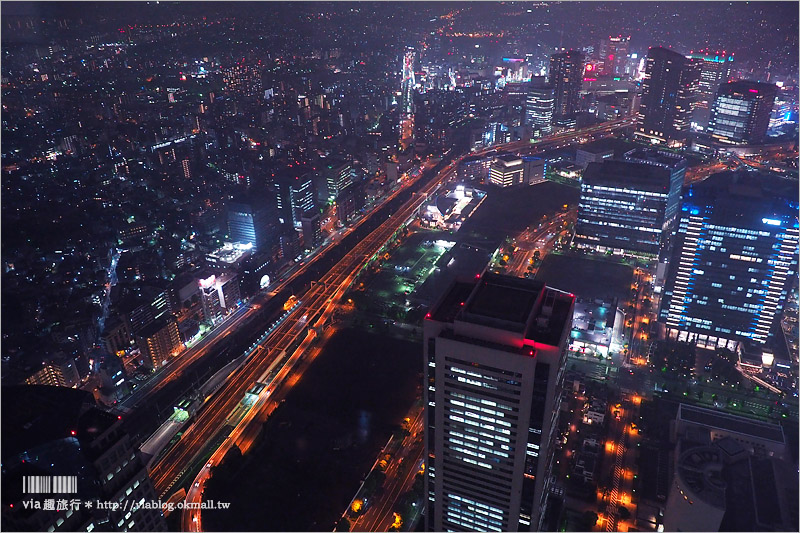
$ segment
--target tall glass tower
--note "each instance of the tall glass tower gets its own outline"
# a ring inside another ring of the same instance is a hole
[[[798,253],[798,183],[779,178],[743,171],[716,174],[688,189],[683,198],[671,267],[661,304],[660,320],[665,323],[668,337],[694,342],[702,346],[735,348],[737,342],[745,340],[764,344],[767,340],[777,315],[785,301],[792,277],[797,275]]]

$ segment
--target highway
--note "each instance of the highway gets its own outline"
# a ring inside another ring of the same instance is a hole
[[[220,429],[226,418],[259,376],[263,375],[275,359],[291,353],[304,338],[310,324],[321,324],[320,319],[327,320],[337,300],[353,280],[363,265],[367,263],[418,208],[440,183],[452,175],[455,167],[450,164],[398,210],[347,253],[334,267],[304,294],[295,310],[266,340],[253,354],[206,403],[194,422],[184,433],[180,441],[155,464],[150,474],[158,493],[163,496],[170,488],[186,467]]]
[[[294,312],[257,348],[253,354],[206,403],[191,426],[185,430],[182,437],[153,467],[150,474],[157,492],[161,498],[166,495],[183,472],[219,431],[230,413],[257,379],[264,374],[277,359],[292,354],[302,341],[311,342],[306,337],[310,323],[315,326],[324,325],[342,294],[351,283],[361,268],[373,258],[393,235],[419,208],[436,188],[447,179],[453,176],[456,166],[455,162],[446,167],[379,226],[357,244],[316,283],[304,294]],[[588,133],[584,130],[568,135],[561,134],[536,145],[539,149],[547,144],[563,141],[568,137]],[[591,131],[623,127],[624,121],[615,121],[615,123],[591,127]],[[395,192],[390,198],[400,193],[405,187]],[[410,185],[417,180],[409,180],[406,185]],[[302,352],[298,351],[297,358],[301,357]]]

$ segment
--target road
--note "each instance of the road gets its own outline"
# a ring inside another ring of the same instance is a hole
[[[381,491],[372,496],[372,500],[367,508],[352,525],[351,531],[387,531],[394,521],[394,512],[398,505],[401,497],[410,490],[413,485],[423,457],[424,449],[423,437],[424,433],[424,422],[423,411],[422,407],[415,407],[408,417],[412,419],[408,429],[410,433],[404,438],[385,471],[386,477]]]
[[[255,350],[253,354],[206,403],[191,426],[185,430],[182,437],[153,467],[150,474],[159,497],[166,495],[194,458],[199,455],[221,428],[227,417],[258,377],[263,375],[277,359],[292,354],[300,342],[308,341],[309,324],[324,325],[344,291],[351,283],[362,267],[374,258],[385,244],[441,184],[454,175],[457,164],[453,163],[443,169],[385,221],[351,249],[335,266],[303,295],[294,312]],[[554,142],[563,141],[566,136],[560,135],[549,141]],[[391,197],[400,193],[405,187],[394,192]],[[586,132],[572,132],[573,136]],[[417,180],[410,180],[406,185],[410,185]],[[621,127],[617,120],[618,124],[606,127]]]
[[[563,225],[566,220],[574,217],[574,212],[560,213],[544,225],[533,229],[529,228],[517,237],[513,242],[518,249],[507,269],[506,274],[524,278],[536,250],[540,251],[539,260],[542,261],[563,229]]]
[[[151,477],[159,495],[164,495],[194,458],[219,430],[228,415],[259,376],[263,375],[276,359],[293,353],[299,342],[304,340],[310,324],[319,325],[327,321],[338,300],[363,266],[372,259],[407,219],[413,215],[431,192],[454,173],[454,166],[450,164],[398,210],[347,253],[336,265],[304,294],[300,296],[300,303],[292,314],[257,348],[253,354],[206,403],[194,422],[184,433],[181,439],[153,466]],[[396,195],[403,189],[398,189],[392,196]]]

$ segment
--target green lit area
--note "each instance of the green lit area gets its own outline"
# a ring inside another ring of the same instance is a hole
[[[417,325],[425,312],[410,302],[409,298],[419,286],[423,284],[430,274],[434,272],[438,261],[455,243],[447,238],[452,238],[450,232],[419,230],[401,237],[399,241],[389,245],[383,254],[378,256],[373,264],[366,268],[345,297],[343,301],[352,301],[355,325],[371,328],[399,323]]]

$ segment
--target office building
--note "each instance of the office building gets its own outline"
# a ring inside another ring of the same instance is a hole
[[[204,319],[213,325],[217,324],[229,313],[238,306],[241,297],[238,276],[235,274],[222,272],[198,279],[197,283],[200,290],[201,301]]]
[[[599,144],[594,143],[580,146],[576,151],[575,164],[585,170],[589,163],[599,163],[605,160],[614,158],[614,148],[606,144]]]
[[[274,200],[262,197],[254,197],[247,199],[240,199],[228,202],[227,206],[228,235],[231,241],[240,244],[252,244],[255,251],[267,251],[274,245],[277,240],[279,233],[277,207]]]
[[[671,266],[661,303],[659,320],[665,324],[668,337],[696,343],[701,346],[736,348],[737,341],[748,340],[762,344],[767,341],[776,317],[783,307],[792,279],[797,276],[798,216],[798,183],[770,176],[742,171],[719,173],[689,187],[683,196]]]
[[[353,175],[354,171],[352,166],[348,161],[340,160],[334,160],[327,163],[324,167],[323,174],[327,188],[327,195],[328,201],[334,201],[340,192],[350,185],[353,181]]]
[[[699,75],[699,66],[680,54],[671,50],[659,47],[649,49],[646,61],[646,68],[642,86],[642,95],[635,135],[656,144],[665,143],[670,146],[677,146],[683,143],[689,131],[692,104],[695,100]]]
[[[3,477],[14,482],[5,483],[3,491],[2,520],[3,529],[9,531],[168,531],[160,508],[137,506],[143,502],[157,502],[158,498],[138,451],[117,415],[99,409],[90,392],[60,387],[30,386],[2,386]],[[59,510],[34,509],[22,503],[34,500],[41,504],[46,499],[67,501],[66,508]],[[44,486],[52,490],[48,493],[34,494],[29,476],[40,476]],[[87,507],[86,502],[98,502],[119,504],[115,509],[108,505]]]
[[[545,159],[535,156],[528,155],[522,156],[523,168],[523,175],[522,177],[523,183],[532,185],[546,181],[545,177],[547,169],[547,163]]]
[[[553,86],[549,85],[545,85],[531,84],[527,96],[525,112],[526,124],[531,127],[534,137],[546,135],[552,132],[552,123],[555,103]]]
[[[183,347],[178,329],[177,322],[173,317],[159,319],[150,324],[136,334],[136,343],[140,350],[143,364],[146,368],[157,369],[167,362],[171,356],[177,355]]]
[[[297,229],[301,227],[301,218],[303,213],[315,207],[313,173],[306,167],[293,167],[286,170],[274,178],[273,184],[276,190],[276,205],[279,215],[279,220],[283,225]]]
[[[482,183],[488,179],[490,170],[494,157],[489,155],[482,156],[469,156],[459,161],[458,166],[458,177],[460,182],[475,182]]]
[[[708,132],[712,139],[725,144],[749,144],[761,142],[765,138],[777,92],[777,85],[751,81],[737,81],[721,85],[717,91],[711,110],[708,128]]]
[[[516,531],[541,529],[550,488],[566,355],[566,346],[574,303],[574,296],[546,286],[543,282],[486,273],[479,279],[455,282],[427,316],[424,325],[424,345],[427,386],[425,393],[427,475],[424,483],[428,500],[427,531]]]
[[[664,229],[670,231],[674,226],[680,206],[681,192],[684,182],[688,162],[681,156],[672,152],[654,148],[646,149],[638,148],[626,152],[623,156],[624,161],[651,165],[667,169],[670,175],[670,185],[665,212]]]
[[[665,221],[665,213],[671,186],[669,170],[658,166],[624,161],[607,160],[602,163],[590,163],[583,175],[575,235],[575,242],[584,247],[590,247],[600,252],[629,253],[654,257],[658,255],[662,246],[662,231]]]
[[[603,74],[614,77],[619,77],[625,74],[628,56],[630,36],[626,37],[620,35],[616,37],[611,36],[602,40],[599,52],[600,58],[603,64],[602,69]]]
[[[582,84],[584,72],[584,55],[581,51],[571,50],[564,53],[555,54],[550,57],[550,66],[548,84],[554,88],[554,118],[568,117],[580,111],[580,99],[579,95]]]
[[[520,156],[512,154],[503,154],[496,157],[491,165],[489,175],[489,182],[500,187],[507,187],[523,183],[523,161]]]
[[[733,56],[718,52],[713,54],[709,53],[693,53],[687,56],[690,60],[698,65],[700,69],[698,84],[698,95],[701,100],[709,101],[714,98],[720,85],[728,83],[733,65]]]
[[[303,237],[305,250],[313,250],[322,244],[321,219],[321,214],[316,211],[305,212],[301,219]]]

